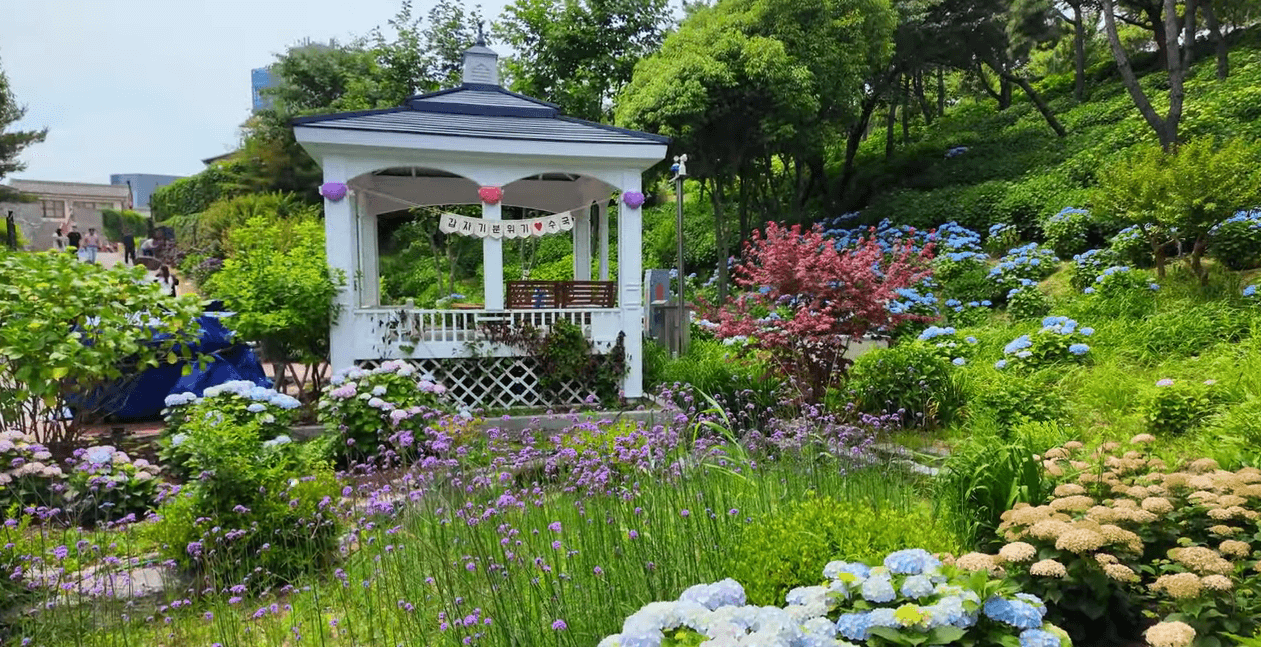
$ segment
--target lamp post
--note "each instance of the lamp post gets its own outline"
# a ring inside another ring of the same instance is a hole
[[[674,163],[671,168],[674,176],[677,212],[676,226],[678,294],[678,321],[679,328],[677,332],[675,353],[676,357],[684,355],[689,345],[690,329],[690,319],[686,304],[685,294],[684,241],[683,184],[687,173],[686,169],[687,155],[683,154],[674,157]]]

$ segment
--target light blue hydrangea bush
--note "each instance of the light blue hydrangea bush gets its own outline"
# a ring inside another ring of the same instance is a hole
[[[188,476],[184,468],[187,462],[187,452],[181,447],[187,438],[186,428],[194,421],[210,421],[216,424],[255,425],[260,434],[260,440],[266,441],[289,434],[301,404],[296,398],[246,380],[236,380],[206,388],[201,396],[188,392],[168,395],[165,401],[164,418],[166,423],[159,441],[159,456],[166,467],[176,476]]]
[[[1076,255],[1072,259],[1072,272],[1070,280],[1070,284],[1078,290],[1082,290],[1093,285],[1096,281],[1096,277],[1100,276],[1108,268],[1121,264],[1119,255],[1113,249],[1093,249]]]
[[[1017,246],[1020,240],[1019,229],[1012,223],[996,223],[990,227],[984,245],[984,250],[993,256],[1000,256],[1005,251]]]
[[[1009,291],[1007,295],[1007,310],[1013,319],[1035,319],[1047,315],[1051,310],[1053,304],[1049,296],[1040,290],[1037,285],[1031,282],[1027,282]]]
[[[1258,284],[1254,284],[1245,287],[1242,291],[1242,295],[1245,301],[1246,302],[1253,305],[1261,305],[1261,291]]]
[[[131,515],[136,519],[142,518],[146,512],[154,508],[158,497],[159,468],[144,459],[133,460],[125,453],[112,446],[94,446],[76,450],[67,463],[70,469],[64,494],[66,509],[78,523],[89,526],[104,522],[116,521]]]
[[[992,576],[988,569],[973,570],[947,564],[921,548],[891,552],[878,567],[856,562],[833,561],[822,570],[821,584],[796,588],[787,594],[784,607],[747,606],[743,588],[733,580],[690,587],[674,602],[651,602],[625,620],[621,632],[604,638],[599,647],[673,647],[686,645],[792,647],[849,647],[860,645],[1018,644],[1022,647],[1072,647],[1065,632],[1044,620],[1046,605],[1036,596],[1018,592],[1014,586]]]
[[[1064,209],[1048,218],[1043,224],[1043,228],[1047,246],[1051,247],[1060,258],[1067,259],[1084,251],[1087,244],[1087,236],[1090,225],[1090,213],[1086,210],[1069,207]]]
[[[1242,211],[1213,227],[1209,233],[1209,254],[1230,269],[1237,271],[1261,267],[1261,209],[1250,211]]]
[[[1003,294],[1011,290],[1028,284],[1027,282],[1038,282],[1054,273],[1058,265],[1058,259],[1052,250],[1034,243],[1029,244],[1009,250],[989,272],[989,277],[996,285],[997,290]]]
[[[1094,333],[1093,328],[1086,327],[1080,328],[1075,320],[1062,316],[1050,316],[1043,319],[1041,329],[1033,333],[1019,336],[1004,347],[1004,357],[995,364],[997,369],[1014,368],[1038,368],[1057,363],[1080,363],[1088,360],[1090,350],[1089,339]]]
[[[1142,230],[1137,226],[1130,226],[1122,230],[1109,240],[1109,250],[1114,253],[1119,262],[1141,268],[1146,268],[1154,266],[1154,261],[1151,244]]]
[[[974,336],[960,336],[954,327],[941,327],[932,325],[927,328],[917,337],[917,341],[926,345],[933,349],[939,357],[957,366],[964,366],[973,355],[978,341]]]
[[[980,325],[987,321],[993,310],[993,303],[990,299],[975,300],[964,302],[958,299],[952,298],[946,300],[943,304],[943,315],[947,323],[954,326],[967,327]]]

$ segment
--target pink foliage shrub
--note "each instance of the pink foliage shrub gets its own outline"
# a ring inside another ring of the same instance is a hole
[[[810,401],[821,400],[827,387],[841,383],[852,361],[844,356],[851,342],[875,331],[888,331],[904,321],[929,321],[929,316],[889,312],[888,304],[897,299],[897,290],[914,286],[930,275],[931,245],[918,250],[910,240],[897,241],[883,249],[875,238],[862,238],[855,247],[838,250],[834,241],[824,236],[819,227],[804,231],[800,226],[785,227],[770,222],[763,233],[755,231],[747,246],[741,263],[734,269],[734,281],[742,292],[706,314],[715,324],[718,338],[747,340],[745,347],[763,353],[781,373],[795,383]]]

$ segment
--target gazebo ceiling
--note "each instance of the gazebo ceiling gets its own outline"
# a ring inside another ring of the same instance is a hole
[[[372,172],[373,176],[424,178],[457,178],[464,179],[460,175],[437,169],[418,167],[393,167]],[[517,181],[575,182],[581,178],[581,174],[561,173],[543,173],[536,175],[522,178]]]

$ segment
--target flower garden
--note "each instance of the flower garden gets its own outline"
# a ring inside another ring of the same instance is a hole
[[[916,645],[1255,645],[1261,589],[1261,309],[1253,258],[1210,261],[1208,285],[1175,259],[1163,279],[1144,267],[1123,230],[1097,249],[1026,242],[1001,227],[982,235],[952,224],[928,232],[890,225],[850,229],[845,217],[810,230],[769,225],[733,264],[738,293],[722,302],[708,285],[696,285],[706,309],[688,356],[674,359],[652,346],[644,367],[655,394],[638,412],[568,413],[565,424],[508,425],[494,412],[464,412],[439,385],[401,361],[337,374],[317,393],[298,398],[242,381],[167,397],[164,430],[151,446],[123,449],[80,433],[71,445],[39,423],[1,434],[0,645],[602,645],[606,647]],[[886,342],[851,361],[849,341],[864,336]],[[293,428],[301,418],[318,420],[323,433],[302,437]],[[1236,216],[1215,232],[1253,221]],[[1091,216],[1075,210],[1050,223]]]

